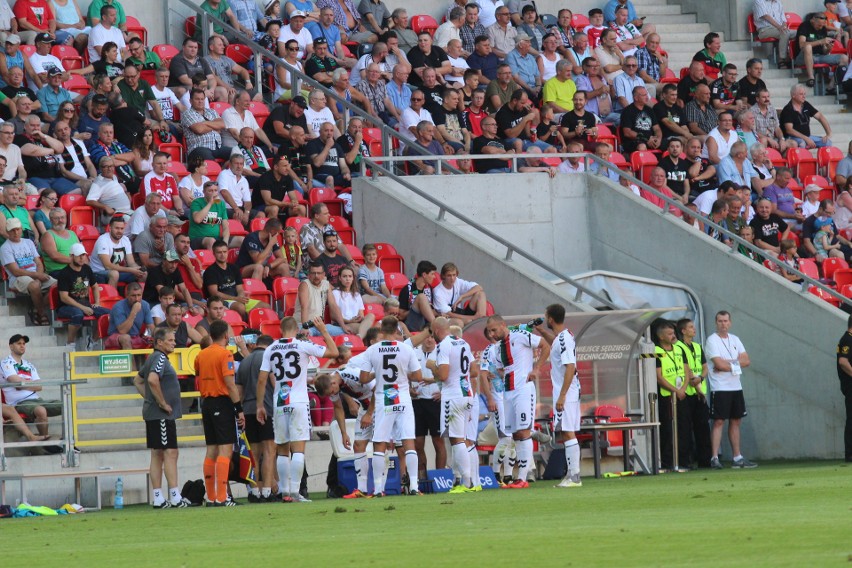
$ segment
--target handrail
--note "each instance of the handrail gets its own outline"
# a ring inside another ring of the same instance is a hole
[[[318,89],[331,99],[343,105],[344,111],[344,123],[348,122],[348,114],[354,114],[378,127],[382,133],[382,143],[384,148],[391,148],[390,138],[395,138],[401,143],[413,148],[420,154],[427,154],[427,150],[402,136],[395,130],[376,117],[368,113],[359,107],[341,98],[332,90],[325,87],[306,75],[300,70],[292,66],[276,54],[271,52],[238,30],[232,27],[229,23],[209,14],[201,9],[199,5],[187,0],[167,0],[165,11],[169,15],[169,2],[174,1],[179,3],[197,15],[196,26],[200,26],[202,37],[201,48],[206,54],[209,35],[210,22],[216,23],[239,37],[242,44],[251,48],[255,57],[255,84],[258,89],[262,89],[263,83],[263,72],[262,57],[265,56],[277,65],[283,65],[296,80],[292,83],[292,91],[297,94],[300,82],[306,82],[314,89]],[[170,39],[171,29],[167,18],[167,40]],[[449,171],[456,173],[462,173],[454,168],[446,166]]]
[[[438,221],[444,221],[447,213],[452,215],[491,239],[506,247],[506,254],[503,260],[510,261],[516,252],[521,257],[560,279],[577,289],[574,301],[581,302],[583,293],[613,310],[619,309],[607,299],[599,295],[558,270],[546,264],[531,254],[509,242],[487,228],[481,225],[461,212],[449,206],[396,175],[369,157],[364,157],[362,162],[368,162],[372,171],[372,179],[376,179],[378,172],[382,172],[384,176],[389,177],[427,201],[439,207]],[[540,153],[535,155],[541,157]]]
[[[504,159],[513,161],[513,169],[517,169],[517,159],[529,157],[539,158],[564,157],[582,157],[584,161],[584,169],[588,172],[590,163],[595,162],[663,200],[668,206],[661,208],[661,215],[669,214],[669,206],[673,206],[688,216],[701,218],[701,222],[714,228],[731,240],[729,253],[737,253],[739,244],[768,260],[777,267],[802,277],[801,294],[808,294],[811,286],[815,287],[844,304],[852,306],[852,299],[844,297],[821,282],[810,277],[799,270],[780,261],[776,258],[765,254],[762,250],[708,218],[698,215],[686,207],[681,201],[672,199],[625,171],[593,154],[584,153],[514,154],[505,154],[437,156],[425,156],[426,159],[446,160],[451,159]],[[399,183],[441,208],[438,219],[443,220],[445,213],[449,212],[479,230],[483,229],[477,224],[409,184],[402,181],[397,175],[389,174]],[[390,162],[405,160],[405,157],[377,157],[363,160],[378,166],[377,161]],[[379,166],[381,171],[387,172],[387,170]],[[375,169],[372,177],[376,177]],[[367,167],[363,165],[362,171]],[[503,244],[502,239],[497,238]]]

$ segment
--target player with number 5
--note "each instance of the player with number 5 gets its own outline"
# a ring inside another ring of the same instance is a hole
[[[311,435],[310,408],[307,386],[308,363],[311,356],[331,359],[338,355],[337,348],[321,317],[314,318],[313,323],[325,341],[325,347],[296,338],[300,325],[294,317],[286,317],[281,322],[282,339],[276,341],[265,350],[256,387],[261,401],[265,392],[267,379],[271,378],[275,383],[273,398],[274,410],[273,423],[275,442],[278,447],[277,467],[283,503],[310,501],[298,494],[304,467],[304,454],[306,442]],[[267,418],[266,410],[260,405],[257,411],[257,421],[263,425]]]

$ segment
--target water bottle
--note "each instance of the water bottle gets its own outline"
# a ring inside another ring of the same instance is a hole
[[[115,488],[114,509],[123,509],[123,481],[121,477],[118,477],[115,484]]]

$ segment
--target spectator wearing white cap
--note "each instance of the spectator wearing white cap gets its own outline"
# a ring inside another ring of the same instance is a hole
[[[309,31],[304,28],[306,17],[305,11],[295,10],[289,14],[290,19],[289,24],[281,29],[281,33],[278,42],[278,50],[281,57],[285,55],[285,46],[286,42],[292,39],[297,41],[299,45],[299,51],[297,56],[300,60],[304,60],[313,53],[313,39]]]
[[[82,243],[76,243],[71,246],[69,253],[70,263],[60,271],[57,278],[60,304],[55,314],[60,318],[68,319],[66,347],[75,347],[78,332],[83,323],[85,317],[93,316],[97,318],[110,312],[106,308],[100,307],[100,293],[92,270],[88,263],[88,255]],[[90,289],[92,293],[92,302],[89,295]]]
[[[27,313],[34,325],[49,325],[50,322],[45,313],[46,302],[44,292],[56,284],[56,280],[46,273],[40,256],[32,240],[22,238],[23,231],[21,221],[16,218],[10,218],[5,221],[8,238],[0,248],[0,260],[5,268],[8,275],[10,288],[22,294],[29,294],[34,307]]]

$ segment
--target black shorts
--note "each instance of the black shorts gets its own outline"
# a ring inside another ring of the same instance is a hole
[[[476,314],[476,311],[471,309],[469,303],[462,306],[457,306],[453,311],[453,313],[468,316],[472,316]]]
[[[742,390],[737,391],[717,391],[712,393],[711,402],[711,418],[719,420],[735,419],[744,418],[747,414],[746,407]]]
[[[206,446],[232,444],[236,442],[236,416],[234,412],[234,404],[228,397],[203,398],[202,405],[202,422]]]
[[[271,414],[267,416],[266,424],[261,424],[257,421],[256,414],[245,414],[245,431],[248,441],[253,444],[274,439],[274,432]]]
[[[158,420],[146,420],[146,436],[147,448],[155,450],[173,449],[177,449],[177,444],[176,421],[169,419],[162,419]]]
[[[440,402],[432,399],[413,399],[412,403],[415,417],[415,437],[436,436],[441,436],[440,413]]]

